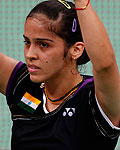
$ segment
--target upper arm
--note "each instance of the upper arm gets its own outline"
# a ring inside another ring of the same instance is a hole
[[[18,61],[12,58],[10,58],[10,57],[5,55],[0,52],[0,92],[4,94],[5,96],[6,92],[6,88],[8,83],[8,81],[12,72],[14,68],[18,62]]]
[[[120,77],[119,72],[116,61],[114,60],[112,64],[107,68],[105,68],[102,70],[97,72],[93,67],[93,71],[95,82],[95,92],[98,100],[103,110],[106,114],[111,120],[113,123],[113,124],[118,126],[120,122]]]

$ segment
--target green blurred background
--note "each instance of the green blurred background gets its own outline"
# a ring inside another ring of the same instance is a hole
[[[23,50],[24,46],[23,42],[24,24],[25,19],[30,10],[37,4],[41,1],[39,0],[0,0],[0,49],[3,53],[12,57],[16,59],[24,61]],[[120,70],[120,0],[92,0],[91,2],[96,11],[104,24],[106,28],[111,41],[116,54],[117,62]],[[10,150],[11,127],[12,125],[10,113],[9,109],[6,102],[5,98],[1,93],[0,95],[0,150]],[[91,73],[91,63],[88,63],[87,65],[82,68],[82,73],[92,74]],[[120,140],[119,140],[117,145],[116,150],[120,150]]]

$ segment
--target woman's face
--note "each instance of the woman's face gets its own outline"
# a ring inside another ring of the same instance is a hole
[[[64,58],[64,52],[65,48],[64,44],[64,40],[52,33],[46,29],[44,23],[46,22],[33,17],[29,17],[26,22],[25,25],[24,37],[25,41],[24,54],[27,66],[30,73],[30,77],[33,82],[41,82],[53,79],[60,77],[62,77],[65,72],[67,66],[68,69],[68,63],[67,63],[70,59],[68,56]]]

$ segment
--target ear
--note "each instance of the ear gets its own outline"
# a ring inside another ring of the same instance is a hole
[[[70,51],[69,51],[72,59],[75,60],[77,60],[82,54],[84,50],[84,43],[82,42],[76,42],[70,49]]]

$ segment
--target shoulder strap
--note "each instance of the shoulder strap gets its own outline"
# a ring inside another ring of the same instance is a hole
[[[94,81],[93,77],[91,78],[89,78],[84,81],[76,91],[74,94],[74,97],[80,89],[89,83]]]

